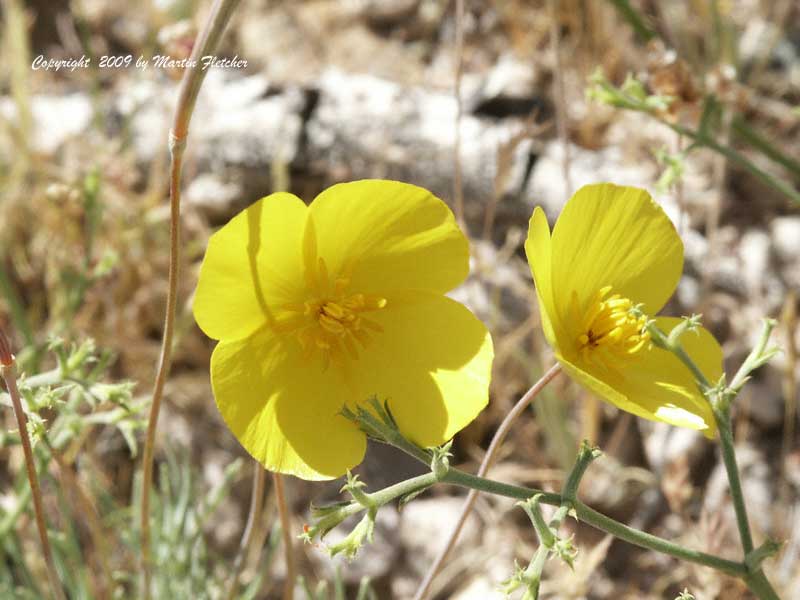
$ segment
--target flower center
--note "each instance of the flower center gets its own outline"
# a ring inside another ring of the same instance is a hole
[[[583,316],[577,315],[577,322],[581,325],[577,339],[578,352],[583,359],[597,366],[613,369],[622,360],[632,358],[643,349],[650,346],[650,335],[646,330],[647,316],[635,313],[632,301],[617,294],[609,295],[612,287],[607,285],[598,291]],[[577,301],[572,303],[577,310]]]
[[[307,357],[317,352],[321,353],[326,367],[331,363],[342,364],[347,355],[356,360],[359,355],[359,347],[364,350],[370,342],[373,335],[383,331],[381,325],[365,314],[383,309],[387,304],[387,299],[376,295],[348,292],[350,282],[347,277],[339,277],[331,281],[324,260],[319,257],[317,271],[310,276],[309,295],[312,297],[301,304],[293,304],[286,307],[293,315],[282,323],[282,331],[295,333]]]

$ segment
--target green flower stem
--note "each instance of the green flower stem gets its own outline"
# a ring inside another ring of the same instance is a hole
[[[533,525],[538,538],[542,546],[551,547],[556,543],[556,537],[550,526],[545,520],[540,508],[540,496],[536,495],[528,501],[518,503],[525,511],[528,515]]]
[[[523,506],[531,519],[537,532],[540,542],[534,557],[528,567],[519,577],[519,581],[527,586],[526,597],[538,598],[543,569],[547,560],[551,553],[558,553],[571,567],[575,556],[575,550],[570,541],[563,542],[558,539],[557,533],[564,520],[573,508],[580,482],[590,463],[601,454],[585,442],[581,446],[576,462],[567,479],[563,488],[560,505],[548,525],[544,522],[539,507],[542,497],[538,494]],[[561,550],[556,546],[561,543]]]
[[[766,363],[776,354],[780,351],[778,347],[768,347],[769,339],[773,329],[778,323],[773,319],[764,319],[762,326],[762,330],[756,345],[747,357],[735,375],[728,387],[730,391],[728,395],[731,400],[735,397],[749,378],[750,373]]]
[[[579,520],[629,543],[678,558],[690,562],[710,567],[733,576],[742,577],[747,575],[747,567],[741,562],[733,561],[699,551],[689,549],[659,537],[630,527],[612,519],[578,501],[573,506]]]
[[[569,508],[569,504],[577,499],[577,493],[580,482],[588,467],[592,461],[600,456],[600,451],[591,447],[585,440],[581,445],[575,464],[566,481],[562,491],[562,506]]]
[[[678,338],[670,339],[652,323],[647,326],[654,344],[675,354],[694,375],[699,389],[709,402],[719,433],[722,459],[728,476],[731,497],[743,550],[745,557],[750,556],[754,548],[735,452],[734,440],[732,431],[730,406],[752,371],[766,363],[778,350],[768,347],[768,341],[772,330],[775,326],[775,320],[766,319],[758,342],[728,386],[720,385],[712,386],[683,348]],[[743,579],[754,593],[763,600],[779,599],[777,594],[765,576],[759,562],[752,569],[746,562],[741,564],[745,571]]]
[[[160,355],[153,388],[152,401],[143,451],[141,504],[139,514],[141,534],[141,562],[143,578],[143,597],[147,600],[151,595],[150,516],[149,505],[153,474],[155,438],[162,397],[170,367],[177,301],[180,258],[180,190],[182,162],[190,121],[201,85],[207,72],[200,61],[200,57],[214,52],[232,14],[238,5],[240,0],[216,0],[204,28],[195,42],[191,58],[195,61],[194,66],[187,69],[182,80],[172,127],[169,133],[170,169],[169,189],[170,195],[170,224],[169,267],[164,329]]]
[[[712,402],[712,410],[719,432],[721,452],[723,460],[728,476],[731,496],[743,549],[745,555],[749,554],[754,548],[742,489],[735,454],[730,412],[729,406],[719,406]]]
[[[602,514],[577,500],[571,500],[571,506],[578,520],[632,544],[690,562],[710,567],[737,577],[744,578],[750,574],[745,564],[687,548],[675,543],[628,526]],[[542,503],[561,507],[564,500],[563,495],[545,492],[534,488],[512,485],[472,475],[451,467],[440,479],[434,473],[426,473],[367,495],[375,506],[382,506],[396,499],[423,491],[439,482],[520,500],[527,500],[536,495]],[[364,506],[356,502],[350,502],[337,511],[336,522],[328,530],[348,517],[365,510]]]
[[[578,520],[632,544],[669,555],[686,561],[711,567],[737,577],[742,577],[748,574],[747,567],[742,563],[729,560],[702,552],[686,548],[678,544],[628,526],[602,514],[577,500],[573,500],[572,505]],[[558,494],[548,493],[535,489],[502,483],[474,476],[453,468],[442,478],[442,482],[497,495],[524,500],[540,494],[540,502],[557,506],[562,505],[562,496]]]
[[[700,390],[705,396],[713,386],[694,362],[685,350],[680,342],[679,337],[669,336],[657,327],[654,321],[650,321],[647,325],[647,331],[650,335],[652,343],[657,347],[672,353],[691,371]]]

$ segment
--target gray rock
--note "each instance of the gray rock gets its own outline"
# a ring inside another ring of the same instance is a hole
[[[784,420],[785,412],[782,386],[783,376],[778,370],[768,365],[762,368],[756,377],[750,380],[743,389],[737,403],[741,410],[761,426],[767,429],[780,427]]]
[[[440,93],[421,88],[404,86],[370,75],[352,75],[337,69],[328,69],[319,80],[319,102],[307,125],[308,155],[312,166],[342,179],[361,177],[383,177],[423,183],[443,199],[452,197],[456,104],[451,93]],[[482,211],[495,192],[493,183],[497,169],[497,148],[520,131],[522,123],[512,120],[498,124],[466,115],[461,122],[461,158],[465,199],[473,203],[473,212]],[[526,140],[517,145],[511,161],[510,173],[500,194],[521,188],[532,142]]]
[[[418,9],[420,4],[420,0],[366,0],[363,14],[369,23],[375,26],[384,27],[400,23],[413,16]]]
[[[211,166],[217,169],[231,165],[260,169],[277,159],[288,164],[296,158],[302,124],[301,112],[306,102],[300,89],[285,89],[278,93],[272,93],[267,80],[259,75],[244,77],[212,69],[207,76],[190,125],[188,155],[205,167]],[[163,82],[140,79],[131,83],[130,88],[120,95],[118,109],[123,116],[129,118],[137,157],[146,164],[165,148],[176,100],[176,85],[165,86]]]

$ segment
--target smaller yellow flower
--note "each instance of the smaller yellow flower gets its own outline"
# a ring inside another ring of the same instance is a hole
[[[648,319],[661,309],[677,287],[683,264],[683,245],[669,218],[644,190],[607,184],[584,186],[567,202],[551,234],[543,209],[536,207],[530,221],[525,249],[534,279],[544,332],[565,372],[587,388],[621,409],[641,417],[699,430],[711,438],[715,433],[715,423],[707,400],[700,394],[689,370],[671,353],[653,346],[644,327]],[[703,327],[696,333],[687,333],[681,339],[683,346],[710,382],[718,380],[722,373],[722,350],[712,335]],[[668,333],[682,321],[678,318],[656,317],[656,326]]]
[[[193,309],[198,325],[209,337],[220,340],[211,358],[211,379],[216,403],[227,425],[248,452],[268,469],[309,479],[337,478],[362,460],[366,444],[365,435],[340,413],[345,406],[353,410],[374,395],[386,400],[403,434],[421,446],[440,445],[469,423],[486,405],[493,352],[491,339],[484,325],[466,307],[443,295],[463,281],[468,271],[468,243],[447,206],[425,189],[393,181],[368,180],[336,185],[324,191],[308,206],[290,193],[271,194],[244,210],[212,236],[202,264]]]

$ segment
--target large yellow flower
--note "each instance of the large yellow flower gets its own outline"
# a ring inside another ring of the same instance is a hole
[[[642,417],[700,430],[710,437],[715,434],[715,423],[708,403],[700,394],[689,370],[671,353],[653,346],[643,326],[648,318],[657,314],[675,290],[682,271],[683,245],[673,225],[663,211],[644,190],[607,184],[583,186],[567,203],[551,233],[543,210],[537,206],[530,220],[526,251],[536,286],[544,332],[565,372],[587,388],[621,409]],[[686,333],[681,339],[685,349],[710,382],[718,380],[722,373],[722,350],[708,330],[700,328],[697,333]],[[655,324],[668,334],[682,320],[677,318],[658,317]],[[638,305],[645,316],[638,316],[632,309]]]
[[[423,188],[392,181],[368,180],[336,185],[323,192],[308,207],[294,195],[279,192],[262,199],[239,214],[212,236],[201,268],[193,313],[203,332],[219,341],[211,360],[211,379],[216,402],[226,423],[247,451],[268,469],[309,479],[333,479],[360,462],[365,451],[365,435],[339,413],[346,406],[352,409],[375,394],[386,399],[402,433],[421,446],[440,445],[475,418],[486,405],[493,349],[488,331],[467,308],[443,295],[463,281],[468,271],[468,243],[445,204]]]

